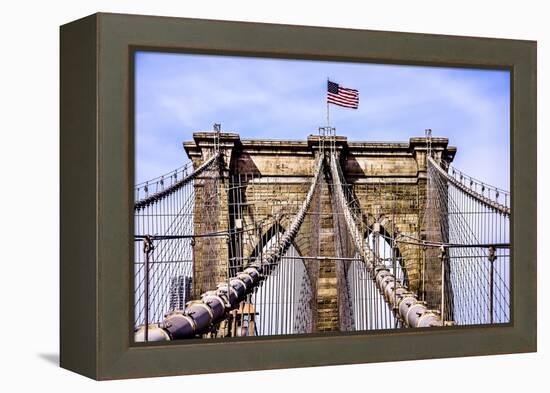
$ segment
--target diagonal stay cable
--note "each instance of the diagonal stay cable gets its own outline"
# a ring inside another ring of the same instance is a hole
[[[332,153],[330,161],[330,171],[334,186],[332,189],[333,196],[342,210],[347,227],[355,247],[364,263],[367,270],[374,278],[374,282],[382,294],[387,294],[385,299],[396,312],[397,317],[407,326],[419,327],[440,326],[444,324],[440,315],[435,312],[428,310],[426,306],[417,300],[415,295],[405,286],[398,282],[394,275],[386,268],[376,268],[374,263],[375,257],[371,249],[364,241],[361,232],[357,226],[352,213],[346,201],[343,187],[344,185],[343,180],[340,175],[341,171],[336,154]],[[409,318],[409,311],[414,309],[415,312]],[[401,307],[403,302],[407,307]]]
[[[482,195],[477,192],[470,189],[458,181],[453,177],[449,175],[446,171],[437,164],[432,157],[428,157],[428,160],[439,173],[456,187],[460,189],[467,194],[481,203],[490,208],[500,212],[510,217],[511,209],[505,206]]]
[[[221,283],[216,290],[207,291],[201,295],[201,299],[189,302],[183,312],[177,312],[167,315],[161,325],[164,333],[149,337],[149,341],[160,340],[189,338],[209,332],[218,323],[228,317],[230,311],[238,307],[243,300],[259,286],[263,278],[273,272],[278,263],[289,249],[298,233],[315,194],[318,190],[318,186],[324,164],[324,159],[321,155],[317,160],[312,181],[307,194],[302,203],[300,208],[294,216],[288,228],[278,240],[276,244],[265,253],[260,261],[255,261],[234,277],[229,278],[226,283]],[[139,341],[140,330],[136,334],[136,340]]]
[[[134,210],[138,210],[152,203],[162,199],[170,195],[174,192],[179,189],[190,181],[194,179],[198,176],[203,172],[213,163],[220,157],[220,153],[218,151],[202,164],[192,173],[172,185],[161,191],[155,193],[149,196],[139,200],[134,203]]]

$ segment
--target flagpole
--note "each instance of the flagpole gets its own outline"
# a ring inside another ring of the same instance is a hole
[[[328,91],[329,78],[327,76],[327,96],[326,100],[327,100],[326,104],[327,108],[326,113],[327,111],[327,127],[331,128],[330,127],[330,123],[329,110]]]
[[[330,123],[329,110],[329,103],[327,99],[327,126],[330,127]]]

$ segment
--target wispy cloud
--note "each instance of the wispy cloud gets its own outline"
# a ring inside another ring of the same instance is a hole
[[[425,128],[432,128],[435,135],[448,137],[458,149],[455,165],[473,176],[509,189],[509,74],[503,71],[473,70],[427,67],[362,64],[171,54],[139,53],[136,65],[136,108],[137,180],[144,180],[181,165],[187,158],[180,144],[185,140],[191,140],[193,132],[210,129],[213,122],[221,122],[223,130],[236,132],[245,138],[304,139],[326,122],[325,90],[327,77],[360,91],[360,108],[355,111],[331,106],[331,124],[337,127],[337,132],[353,140],[406,140],[410,137],[422,135]]]

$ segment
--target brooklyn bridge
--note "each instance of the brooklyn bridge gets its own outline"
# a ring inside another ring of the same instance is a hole
[[[407,142],[356,142],[335,134],[335,128],[324,127],[303,141],[246,140],[233,133],[221,133],[218,124],[212,132],[197,133],[183,145],[191,163],[135,187],[134,220],[134,319],[135,341],[163,341],[179,339],[302,334],[335,331],[362,331],[505,323],[510,322],[510,193],[469,176],[451,165],[457,151],[446,138],[434,137],[428,129],[423,137],[413,137]]]

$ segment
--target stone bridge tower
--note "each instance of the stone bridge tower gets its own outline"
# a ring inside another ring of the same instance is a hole
[[[185,142],[184,149],[196,168],[209,157],[217,143],[223,153],[224,167],[218,187],[219,207],[215,212],[195,211],[195,228],[203,228],[208,215],[217,214],[219,226],[224,229],[257,224],[273,216],[273,206],[290,205],[304,200],[313,176],[314,166],[320,150],[320,138],[314,135],[303,141],[244,140],[238,134],[226,133],[217,134],[209,133],[194,133],[193,141]],[[364,231],[375,226],[383,233],[391,235],[397,233],[415,238],[425,238],[426,226],[424,221],[427,193],[427,138],[412,138],[407,142],[353,142],[337,135],[335,144],[340,153],[341,166],[347,181],[352,187],[354,197],[364,213],[369,212],[363,217]],[[324,257],[305,261],[312,288],[315,314],[313,318],[315,331],[346,330],[343,274],[339,261],[326,258],[336,256],[336,236],[330,196],[330,180],[325,176],[318,198],[312,202],[318,206],[318,214],[308,215],[295,242],[299,253],[303,257]],[[205,247],[198,238],[194,251],[194,294],[199,295],[203,290],[212,289],[212,280],[223,281],[236,259],[245,260],[255,252],[261,240],[274,234],[273,228],[259,228],[255,235],[228,239],[220,238],[215,245],[218,262],[213,265],[206,254],[212,254],[212,245]],[[419,247],[400,244],[397,250],[406,269],[410,288],[435,308],[441,286],[439,260],[423,256]],[[431,138],[431,151],[437,159],[452,162],[457,149],[449,146],[447,138]],[[278,220],[284,229],[292,217],[281,215]],[[246,179],[247,187],[237,187],[234,179]],[[202,190],[196,186],[196,198],[200,199]],[[237,205],[245,208],[235,210]]]

